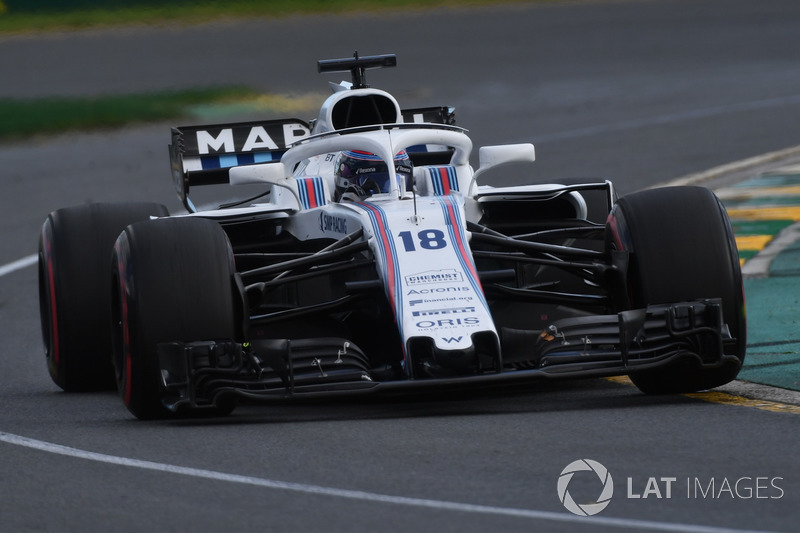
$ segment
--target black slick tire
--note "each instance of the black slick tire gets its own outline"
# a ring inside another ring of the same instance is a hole
[[[235,271],[232,250],[226,234],[219,223],[193,216],[140,222],[127,227],[120,235],[114,247],[113,272],[114,295],[113,314],[117,326],[114,331],[114,365],[121,397],[128,410],[139,419],[155,419],[175,416],[163,405],[160,371],[157,350],[158,343],[229,339],[234,340],[241,336],[241,297],[236,295]],[[228,403],[219,411],[231,411]]]
[[[620,198],[610,214],[607,225],[607,240],[610,248],[630,252],[627,285],[630,307],[640,308],[648,305],[711,298],[722,298],[723,318],[736,342],[725,346],[725,355],[735,355],[726,364],[713,368],[701,367],[696,359],[688,358],[667,367],[631,373],[630,378],[639,389],[649,394],[691,392],[716,387],[735,379],[745,358],[746,340],[746,324],[742,278],[737,249],[730,223],[724,208],[712,191],[701,187],[668,187],[637,192]]]
[[[109,258],[116,238],[127,225],[137,221],[169,215],[164,205],[149,203],[100,203],[64,208],[50,213],[42,227],[39,242],[39,298],[42,335],[48,370],[53,381],[65,391],[83,391],[113,389],[115,383],[111,357],[111,322],[109,316],[111,302]]]

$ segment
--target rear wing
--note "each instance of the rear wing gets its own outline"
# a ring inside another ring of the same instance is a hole
[[[197,126],[185,126],[173,128],[169,148],[173,179],[178,195],[188,210],[194,212],[195,210],[188,197],[190,188],[194,186],[222,184],[229,183],[229,169],[237,166],[278,161],[291,144],[308,136],[311,130],[309,124],[299,119],[290,118],[277,120]]]
[[[455,126],[456,122],[455,115],[455,111],[453,107],[428,107],[426,108],[421,108],[402,110],[403,119],[405,123],[424,123],[441,124],[451,126]],[[445,165],[449,163],[453,154],[453,150],[449,147],[434,145],[421,145],[407,148],[407,152],[411,160],[414,165]]]
[[[178,195],[186,209],[194,213],[196,209],[189,198],[190,188],[197,186],[228,184],[229,180],[229,170],[233,167],[279,161],[285,152],[295,143],[311,135],[312,125],[300,119],[285,119],[196,126],[184,126],[172,128],[169,151],[173,181]],[[453,108],[446,107],[413,108],[401,112],[406,123],[430,123],[455,125],[455,116]],[[417,164],[435,164],[428,161],[449,160],[450,151],[445,147],[419,146],[409,150],[410,158]]]

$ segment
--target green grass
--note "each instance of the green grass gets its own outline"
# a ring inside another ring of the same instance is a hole
[[[443,6],[485,5],[529,0],[204,0],[19,0],[0,0],[0,34],[41,32],[114,26],[191,24],[201,22],[260,17],[281,17],[297,14],[358,12]],[[294,111],[308,106],[309,96],[288,99],[280,95],[258,95],[247,89],[228,88],[86,98],[57,97],[37,100],[0,98],[0,141],[22,138],[41,133],[56,133],[78,129],[113,128],[132,123],[178,119],[192,114],[212,121],[220,110],[231,111],[240,108]],[[557,0],[535,0],[540,2]]]
[[[202,1],[172,0],[168,2],[148,0],[113,1],[85,0],[34,1],[28,0],[0,0],[0,32],[6,33],[88,28],[92,27],[147,24],[193,23],[218,20],[224,18],[281,17],[296,14],[327,13],[338,13],[362,11],[376,11],[388,9],[497,4],[502,0],[244,0],[210,0]]]
[[[190,116],[193,108],[211,105],[226,105],[257,99],[256,92],[245,88],[235,87],[160,92],[140,94],[104,96],[93,98],[68,98],[20,99],[0,98],[0,140],[18,139],[41,133],[56,133],[74,130],[121,127],[127,124],[176,119]]]

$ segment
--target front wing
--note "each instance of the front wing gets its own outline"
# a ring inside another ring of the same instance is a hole
[[[214,406],[231,397],[278,401],[304,397],[395,392],[409,390],[459,388],[534,380],[544,378],[574,378],[625,375],[689,360],[705,368],[740,363],[736,357],[724,354],[724,344],[734,341],[723,321],[721,299],[708,299],[699,301],[657,305],[611,314],[557,320],[540,332],[503,329],[502,345],[510,347],[525,345],[530,355],[523,360],[505,361],[460,375],[443,378],[410,379],[401,369],[370,368],[367,357],[349,341],[337,338],[260,340],[244,344],[223,340],[184,343],[176,342],[160,344],[158,348],[164,404],[174,412],[184,407],[199,408]]]

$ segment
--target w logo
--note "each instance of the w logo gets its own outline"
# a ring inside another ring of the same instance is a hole
[[[462,340],[463,336],[457,336],[459,337],[454,337],[444,338],[443,336],[442,340],[448,343],[454,343],[452,342],[458,343]]]

